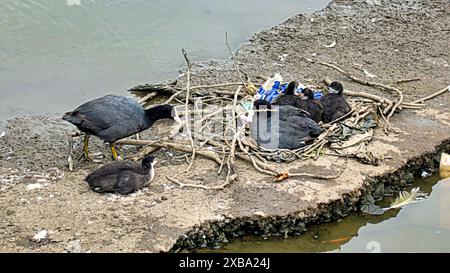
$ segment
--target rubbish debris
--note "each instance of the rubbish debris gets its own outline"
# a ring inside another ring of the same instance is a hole
[[[285,180],[289,178],[289,174],[287,173],[283,173],[278,175],[274,178],[274,182],[280,182]]]
[[[442,153],[441,155],[440,166],[439,171],[440,169],[440,176],[443,178],[449,178],[450,176],[450,154]]]
[[[48,233],[46,230],[42,230],[37,233],[37,234],[33,236],[32,240],[36,242],[39,242],[45,239],[47,239]]]
[[[264,99],[272,103],[279,95],[284,94],[288,83],[283,83],[283,77],[277,72],[273,77],[269,78],[260,88],[256,94],[255,93],[254,99]],[[300,83],[295,91],[296,94],[301,94],[306,87],[306,86]],[[319,99],[323,95],[321,91],[313,90],[315,99]],[[252,107],[251,103],[246,102],[244,106],[247,110],[251,110],[246,107]]]
[[[375,75],[368,72],[367,70],[363,69],[364,74],[368,77],[373,78],[379,77]]]
[[[0,135],[0,138],[4,137],[6,133],[5,132],[4,130]]]
[[[416,187],[412,189],[410,193],[405,191],[401,191],[396,199],[392,202],[390,207],[386,208],[383,208],[384,211],[391,210],[389,209],[399,208],[409,204],[417,202],[424,199],[429,196],[427,196],[427,194],[420,191],[420,187]]]
[[[425,178],[431,176],[431,173],[426,171],[427,170],[422,170],[421,175],[421,177]]]
[[[324,45],[324,47],[330,48],[334,48],[336,45],[337,44],[336,41],[333,41],[332,43],[328,45]]]

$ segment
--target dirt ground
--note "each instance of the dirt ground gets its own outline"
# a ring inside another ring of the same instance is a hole
[[[400,133],[387,135],[378,128],[369,149],[388,158],[378,166],[365,165],[356,161],[324,156],[315,161],[294,162],[280,165],[282,169],[316,173],[333,173],[345,167],[343,175],[336,180],[290,179],[281,183],[273,183],[270,178],[256,172],[247,164],[239,163],[239,179],[223,191],[207,191],[199,189],[181,189],[164,178],[187,167],[182,153],[161,149],[156,155],[160,159],[155,180],[144,190],[125,197],[111,194],[102,195],[91,191],[83,179],[89,172],[101,165],[75,160],[75,172],[68,172],[66,159],[68,152],[67,135],[74,132],[76,128],[57,117],[28,116],[7,120],[4,130],[6,134],[0,138],[0,252],[150,252],[169,251],[178,239],[196,226],[208,221],[219,221],[225,217],[232,218],[277,215],[317,213],[319,205],[340,199],[346,193],[358,191],[363,187],[365,179],[393,172],[415,157],[431,152],[450,136],[450,92],[428,102],[426,108],[421,110],[404,110],[392,118],[392,125],[400,129]],[[296,15],[280,25],[257,34],[238,50],[239,68],[257,82],[256,75],[269,75],[279,71],[286,80],[295,79],[305,84],[320,84],[325,76],[340,81],[350,90],[367,92],[395,98],[392,94],[352,82],[334,70],[306,61],[312,58],[336,64],[361,78],[394,85],[394,81],[415,78],[421,80],[397,85],[405,92],[405,100],[410,101],[430,94],[450,85],[450,2],[446,0],[396,0],[363,1],[335,0],[324,10],[307,16]],[[207,84],[229,82],[238,79],[231,62],[227,60],[196,63],[192,78],[193,84]],[[216,166],[207,159],[198,159],[193,167],[194,172],[184,176],[204,185],[216,185],[222,178],[215,174]],[[146,139],[162,137],[172,121],[161,121],[143,135]],[[104,154],[103,163],[110,161],[108,146],[97,139],[92,139],[91,152]],[[48,236],[39,242],[32,239],[38,232],[46,229]],[[133,147],[124,147],[121,153],[130,154],[137,150]],[[81,137],[77,141],[76,156],[81,155]],[[359,67],[378,77],[368,79]],[[177,84],[183,85],[185,78],[181,76]],[[336,41],[335,47],[324,47]]]

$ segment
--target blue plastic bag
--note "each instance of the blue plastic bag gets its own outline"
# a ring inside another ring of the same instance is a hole
[[[275,80],[270,90],[266,90],[262,87],[260,87],[260,88],[255,96],[255,99],[263,99],[268,101],[272,103],[273,102],[282,94],[285,94],[288,83],[281,84],[281,82]],[[301,94],[306,87],[303,84],[299,84],[299,85],[295,91],[296,95]],[[322,93],[318,91],[314,91],[314,98],[318,100],[322,97]]]

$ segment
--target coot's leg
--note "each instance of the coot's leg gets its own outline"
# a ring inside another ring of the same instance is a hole
[[[115,143],[110,143],[111,151],[113,159],[117,161],[119,160],[115,145]]]
[[[93,160],[89,155],[88,150],[88,146],[89,142],[90,134],[85,134],[84,141],[84,148],[83,146],[84,155],[85,159],[89,161],[93,161]]]

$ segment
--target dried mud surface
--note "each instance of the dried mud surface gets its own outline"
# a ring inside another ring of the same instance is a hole
[[[278,183],[254,171],[250,165],[239,164],[240,178],[223,191],[207,191],[199,189],[180,189],[169,182],[164,176],[180,171],[187,166],[182,154],[166,150],[159,151],[157,155],[160,159],[155,180],[144,190],[125,197],[110,194],[102,195],[90,191],[83,179],[89,171],[100,165],[76,160],[74,172],[67,172],[66,156],[68,152],[67,135],[75,131],[74,127],[57,117],[26,116],[8,120],[4,127],[5,135],[0,138],[0,252],[158,252],[202,244],[198,242],[185,243],[186,233],[193,237],[200,234],[198,226],[211,227],[203,236],[204,242],[225,241],[220,230],[210,231],[225,226],[215,224],[242,219],[260,221],[268,226],[288,215],[297,217],[295,221],[324,214],[323,206],[341,200],[346,196],[353,196],[355,203],[368,184],[367,179],[389,175],[425,154],[434,154],[438,146],[450,139],[450,92],[428,102],[426,109],[415,111],[406,109],[392,118],[392,125],[402,130],[399,134],[386,135],[377,129],[369,149],[388,158],[378,166],[365,165],[355,161],[322,156],[316,161],[296,162],[280,166],[291,171],[301,169],[305,172],[320,173],[333,173],[345,168],[343,175],[336,180],[292,179]],[[296,15],[280,25],[257,34],[238,50],[239,67],[256,82],[256,76],[281,72],[286,80],[295,79],[308,84],[319,84],[325,76],[342,81],[348,89],[395,97],[395,95],[356,84],[329,68],[308,62],[307,57],[337,64],[363,79],[364,73],[354,67],[359,65],[378,77],[371,80],[392,84],[395,80],[420,77],[420,81],[398,85],[405,93],[405,100],[409,101],[435,92],[450,84],[449,54],[450,38],[450,5],[447,0],[381,1],[358,1],[336,0],[323,10],[307,16]],[[209,61],[196,64],[192,80],[194,84],[211,84],[238,80],[231,61]],[[196,177],[196,183],[211,185],[219,184],[215,166],[209,160],[197,159],[190,177]],[[163,120],[146,132],[144,138],[156,138],[163,135],[173,123]],[[90,151],[104,154],[103,162],[109,161],[108,147],[97,139],[93,139]],[[41,230],[48,230],[48,238],[37,242],[30,239]],[[271,233],[273,228],[255,224],[254,228]],[[127,147],[121,151],[127,154],[135,152],[137,148]],[[81,139],[77,139],[77,155],[80,155]],[[185,78],[181,76],[177,84],[184,85]],[[324,47],[335,41],[335,48]],[[285,234],[293,234],[296,230],[288,230]],[[242,235],[234,229],[233,234]]]

